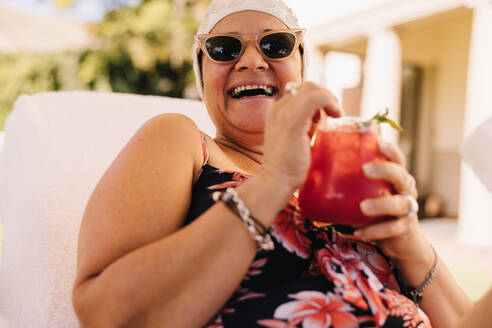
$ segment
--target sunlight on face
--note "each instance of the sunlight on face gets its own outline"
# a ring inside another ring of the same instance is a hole
[[[301,70],[302,60],[298,49],[296,49],[294,55],[283,61],[272,61],[262,55],[257,48],[255,42],[248,42],[244,52],[236,62],[230,63],[217,63],[210,60],[207,56],[203,56],[203,65],[204,99],[210,114],[218,129],[225,129],[230,131],[237,130],[249,133],[262,133],[265,121],[265,113],[282,94],[285,84],[290,81],[301,82]],[[279,19],[267,14],[255,11],[243,11],[226,17],[215,26],[211,33],[235,33],[247,38],[254,39],[256,35],[269,30],[288,29]],[[237,99],[231,96],[231,92],[234,88],[245,85],[260,85],[270,87],[277,91],[271,96],[260,96]]]

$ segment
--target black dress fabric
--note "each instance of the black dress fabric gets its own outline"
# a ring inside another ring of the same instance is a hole
[[[422,310],[411,301],[399,293],[400,289],[392,266],[376,246],[346,233],[351,231],[350,227],[315,224],[303,216],[297,205],[297,198],[293,197],[287,206],[277,217],[269,229],[276,248],[268,252],[258,252],[240,285],[222,309],[210,322],[206,328],[234,327],[270,327],[274,328],[289,327],[319,328],[378,327],[415,327],[424,328],[431,327],[430,321]],[[191,205],[185,224],[190,223],[214,204],[211,195],[215,191],[238,186],[250,177],[239,172],[224,171],[207,164],[208,152],[203,138],[205,161],[200,174],[193,187]]]

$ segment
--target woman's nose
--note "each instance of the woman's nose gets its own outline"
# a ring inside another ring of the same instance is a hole
[[[248,43],[243,53],[236,63],[234,68],[239,71],[248,70],[255,71],[253,72],[260,71],[264,71],[268,69],[268,63],[264,59],[262,55],[257,48],[253,43]]]

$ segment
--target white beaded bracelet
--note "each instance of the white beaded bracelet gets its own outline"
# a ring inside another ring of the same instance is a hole
[[[213,192],[212,197],[215,202],[221,201],[235,214],[239,217],[256,243],[258,250],[266,251],[270,251],[274,249],[274,244],[269,233],[265,226],[258,221],[258,220],[251,216],[249,210],[244,203],[237,192],[234,188],[228,188],[223,192]]]

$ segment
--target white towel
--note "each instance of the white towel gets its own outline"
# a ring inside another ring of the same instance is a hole
[[[0,155],[0,218],[4,226],[2,262],[0,269],[0,327],[70,328],[78,326],[71,302],[71,289],[75,276],[77,239],[81,217],[87,201],[98,180],[127,141],[146,120],[161,113],[176,112],[189,116],[207,134],[215,137],[215,129],[202,102],[159,97],[83,92],[62,93],[48,93],[31,96],[22,96],[16,103],[14,110],[7,120],[4,146]]]
[[[465,140],[462,147],[462,155],[467,164],[471,167],[477,176],[490,192],[492,192],[492,117],[478,126]]]

